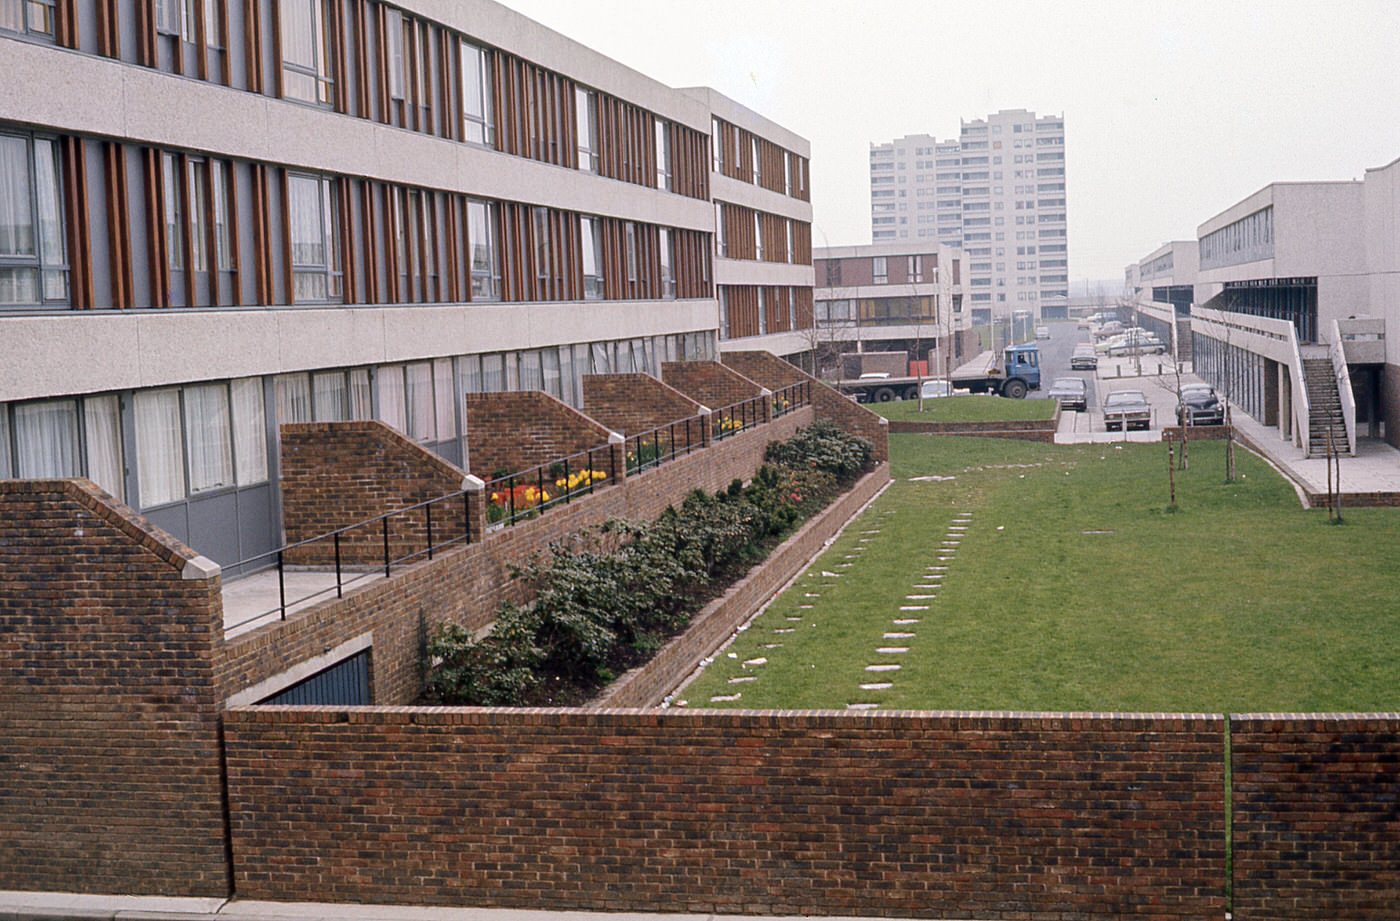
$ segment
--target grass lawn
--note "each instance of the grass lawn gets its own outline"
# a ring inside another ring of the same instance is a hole
[[[953,422],[1005,421],[1033,421],[1053,418],[1056,402],[1045,399],[1014,399],[985,395],[967,395],[924,400],[924,413],[918,412],[918,400],[909,400],[867,404],[867,408],[890,420],[903,421]]]
[[[1239,449],[1237,483],[1223,484],[1223,443],[1193,443],[1190,470],[1178,473],[1179,511],[1168,512],[1165,445],[1052,445],[984,439],[891,436],[894,484],[680,696],[691,706],[762,708],[843,708],[854,702],[877,703],[881,708],[1166,711],[1373,711],[1400,707],[1400,510],[1350,509],[1344,526],[1330,526],[1325,511],[1302,511],[1291,487],[1254,455]],[[950,523],[959,512],[971,512],[971,521],[951,561],[937,560]],[[898,663],[898,672],[866,672],[873,663]],[[860,690],[860,683],[892,682],[887,690]],[[908,646],[904,654],[878,654],[880,646]],[[910,482],[916,476],[952,477],[941,481]],[[738,700],[711,703],[711,697],[737,694]]]

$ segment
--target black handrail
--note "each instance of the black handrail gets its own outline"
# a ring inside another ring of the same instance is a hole
[[[758,396],[726,406],[714,411],[712,415],[714,429],[712,438],[716,441],[720,441],[753,427],[762,419],[761,402],[766,397]]]
[[[616,454],[608,444],[583,451],[515,473],[493,479],[486,484],[488,523],[508,526],[535,516],[556,505],[567,504],[580,495],[590,495],[598,489],[617,482]],[[584,460],[583,468],[572,467],[571,461]],[[600,469],[595,463],[606,458],[606,469]],[[578,482],[570,488],[576,477]]]
[[[628,476],[638,474],[657,467],[679,456],[684,456],[703,447],[703,433],[704,417],[698,415],[679,420],[627,438],[624,444],[627,460]]]

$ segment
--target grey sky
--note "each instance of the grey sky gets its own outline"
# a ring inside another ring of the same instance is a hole
[[[1169,239],[1194,238],[1196,225],[1271,181],[1350,179],[1400,156],[1400,2],[1103,2],[858,2],[854,0],[505,0],[508,6],[671,86],[710,85],[811,140],[815,244],[869,243],[868,144],[907,134],[956,135],[960,120],[1006,107],[1065,114],[1071,279],[1121,278],[1122,267]]]

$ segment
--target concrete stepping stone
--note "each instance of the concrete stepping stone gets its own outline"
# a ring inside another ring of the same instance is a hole
[[[732,685],[753,682],[757,680],[757,676],[741,676],[728,679],[727,683]]]
[[[804,597],[811,598],[817,598],[821,597],[820,593],[804,593]]]
[[[790,615],[785,617],[785,621],[786,620],[790,622],[799,622],[803,620],[802,616]]]
[[[909,647],[890,646],[891,647],[878,647],[876,650],[877,654],[890,655],[894,655],[907,653],[909,651]]]
[[[919,584],[912,587],[918,590],[931,590],[940,588],[941,586],[937,584]]]
[[[882,637],[884,639],[905,639],[914,638],[917,634],[910,632],[885,632]]]
[[[882,690],[891,688],[894,685],[890,682],[871,682],[869,683],[864,683],[859,685],[859,688],[863,690]]]
[[[921,623],[921,619],[917,618],[899,618],[892,621],[893,624],[899,626],[913,625]]]
[[[841,574],[837,573],[823,570],[820,575],[824,578],[839,578]]]
[[[935,599],[937,596],[933,594],[910,594],[905,596],[905,600],[926,600]]]
[[[939,565],[933,565],[928,567],[929,570],[936,571],[946,571],[950,567]]]
[[[739,692],[731,695],[715,695],[708,698],[712,702],[726,702],[739,700],[742,696]]]
[[[761,644],[761,648],[770,650],[774,649],[778,649],[783,647],[783,643],[768,643],[764,644]]]
[[[865,671],[870,672],[890,672],[900,670],[901,666],[898,664],[874,664],[865,666]]]
[[[768,660],[762,657],[758,657],[750,660],[746,660],[742,663],[744,667],[760,667],[766,665]]]
[[[877,703],[867,702],[853,702],[847,704],[847,709],[860,710],[875,709],[879,706]]]
[[[849,560],[857,559],[856,558],[854,554],[846,554],[843,558]]]
[[[814,605],[810,604],[800,604],[798,609],[807,610],[814,609]]]
[[[782,634],[790,634],[795,632],[794,628],[776,628],[772,630],[772,633],[781,635]]]
[[[900,611],[926,611],[930,609],[930,606],[926,605],[907,605],[898,607]]]
[[[860,532],[861,534],[866,535],[878,534],[882,532],[878,529],[873,529],[871,530],[865,530]]]

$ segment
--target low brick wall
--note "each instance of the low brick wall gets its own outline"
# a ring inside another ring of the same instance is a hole
[[[778,547],[770,556],[696,615],[685,632],[671,640],[645,665],[631,671],[616,680],[591,704],[591,709],[655,707],[693,671],[701,658],[718,647],[737,627],[745,622],[812,558],[841,527],[891,480],[887,463],[880,465]]]
[[[814,420],[813,410],[806,406],[783,417],[647,471],[567,505],[554,506],[543,515],[490,533],[484,541],[452,549],[432,560],[396,569],[392,578],[369,583],[293,615],[288,621],[271,624],[229,640],[220,661],[220,684],[226,696],[282,672],[296,664],[367,632],[373,635],[372,671],[375,701],[385,704],[406,704],[416,699],[421,689],[423,645],[432,626],[448,620],[477,629],[492,623],[502,600],[524,600],[523,587],[511,577],[511,567],[549,548],[550,544],[613,517],[650,520],[696,488],[713,492],[726,487],[735,479],[748,479],[761,464],[768,442],[786,439]]]
[[[686,362],[666,362],[662,364],[662,380],[669,386],[714,411],[758,397],[763,387],[721,363],[712,361],[690,361]]]
[[[230,711],[224,720],[236,891],[247,899],[318,900],[569,910],[904,916],[932,918],[1220,918],[1224,912],[1223,727],[1219,716],[1174,715],[782,712],[254,708]]]
[[[1377,714],[1255,714],[1231,716],[1231,756],[1233,780],[1234,917],[1239,921],[1286,921],[1290,919],[1368,921],[1400,918],[1400,713]]]
[[[624,471],[610,457],[608,442],[610,430],[542,390],[465,394],[469,451],[469,465],[472,473],[489,482],[498,472],[515,473],[591,449],[599,449],[595,469],[608,470],[612,466],[620,478]]]
[[[85,480],[0,481],[0,890],[54,890],[68,892],[227,897],[230,884],[225,846],[219,730],[221,702],[214,681],[214,654],[222,633],[219,575],[199,556]]]
[[[674,422],[696,416],[700,412],[701,404],[672,387],[649,375],[637,374],[585,375],[582,379],[584,412],[612,430],[627,436],[635,436]],[[703,427],[696,426],[695,443],[699,445]]]
[[[1053,417],[1045,420],[1013,421],[954,422],[889,421],[890,434],[917,434],[976,437],[1005,438],[1053,443],[1059,424],[1060,410],[1057,406]]]
[[[1229,438],[1232,426],[1193,426],[1189,428],[1189,441],[1210,441],[1225,440]],[[1181,426],[1170,426],[1162,429],[1162,441],[1181,442]]]

